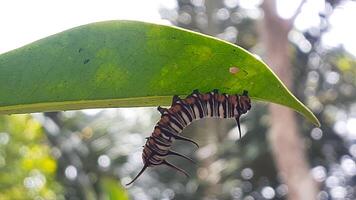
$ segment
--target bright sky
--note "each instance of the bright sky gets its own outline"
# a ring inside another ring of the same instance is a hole
[[[0,0],[0,53],[2,53],[42,38],[73,27],[93,22],[108,20],[123,19],[128,19],[167,24],[169,22],[160,20],[159,7],[162,6],[172,8],[176,7],[177,5],[175,0],[87,0]]]
[[[336,8],[334,12],[330,18],[330,29],[322,38],[322,43],[327,47],[334,47],[342,44],[345,48],[349,52],[356,56],[356,42],[354,42],[356,34],[356,26],[352,25],[355,18],[356,20],[356,2],[346,2],[348,3],[343,3]],[[311,27],[315,27],[319,26],[320,21],[318,16],[320,12],[322,12],[326,6],[324,0],[306,0],[301,9],[301,13],[296,19],[295,23],[295,27],[299,30],[306,30]],[[302,0],[277,0],[277,10],[280,16],[284,18],[290,18]]]
[[[354,25],[356,17],[356,2],[354,1],[346,4],[343,4],[336,9],[330,19],[331,27],[331,31],[324,35],[323,39],[323,43],[324,43],[330,46],[336,46],[340,44],[340,43],[344,45],[345,49],[351,53],[356,56],[356,44],[355,40],[356,34],[356,26]]]
[[[0,0],[0,53],[6,52],[47,36],[76,26],[98,21],[120,19],[129,19],[168,24],[168,22],[161,20],[158,10],[160,6],[171,8],[177,7],[176,0],[71,0]],[[356,42],[353,41],[356,34],[356,26],[353,26],[352,20],[356,18],[356,2],[340,5],[335,11],[331,19],[331,30],[324,36],[322,41],[325,45],[333,47],[341,44],[354,55],[356,55]],[[300,30],[305,30],[310,27],[319,25],[317,15],[325,5],[323,0],[307,0],[302,9],[302,13],[296,20],[296,27]],[[278,11],[281,16],[285,18],[289,18],[301,0],[278,0]],[[240,0],[241,6],[245,5],[241,2],[256,2],[252,4],[257,4],[262,0]],[[223,0],[226,1],[238,1],[236,0]]]

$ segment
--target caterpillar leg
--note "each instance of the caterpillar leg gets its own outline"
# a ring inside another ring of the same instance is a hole
[[[193,90],[192,94],[200,94],[199,90],[198,89],[194,89],[196,90]]]
[[[181,100],[179,96],[178,95],[174,95],[172,99],[172,107],[177,101]]]
[[[160,106],[158,106],[157,109],[162,115],[166,112],[168,112],[168,109],[167,108],[163,108]]]
[[[177,152],[170,150],[168,154],[171,155],[175,155],[186,159],[190,161],[195,164],[195,161],[194,161],[190,158]]]
[[[189,177],[189,174],[187,172],[180,168],[172,164],[165,160],[161,163],[164,164],[182,173],[187,177]]]
[[[235,117],[236,122],[237,122],[239,133],[239,138],[241,138],[241,134],[240,121],[240,116],[239,115]]]
[[[187,141],[192,143],[198,147],[199,149],[199,145],[194,141],[188,138],[181,136],[177,135],[173,135],[173,137],[177,140]]]
[[[131,184],[136,180],[137,180],[137,178],[141,176],[141,174],[145,171],[148,166],[146,163],[141,170],[132,181],[126,184],[126,186],[130,185]]]

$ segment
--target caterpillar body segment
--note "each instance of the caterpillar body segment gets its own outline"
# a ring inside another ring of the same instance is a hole
[[[240,119],[241,116],[251,109],[251,101],[246,90],[242,95],[219,94],[219,90],[215,89],[213,91],[203,94],[196,90],[195,90],[183,100],[177,95],[173,96],[171,108],[163,108],[158,106],[157,110],[161,113],[161,118],[157,123],[151,136],[147,137],[142,156],[144,166],[138,174],[128,185],[132,183],[149,167],[160,165],[165,165],[174,169],[182,173],[187,176],[189,176],[187,172],[172,164],[167,161],[167,157],[171,155],[178,156],[188,160],[194,162],[191,158],[171,150],[171,146],[174,140],[180,140],[190,142],[199,148],[199,145],[194,141],[181,135],[183,129],[196,120],[204,118],[235,118],[238,127],[240,139],[241,138]]]

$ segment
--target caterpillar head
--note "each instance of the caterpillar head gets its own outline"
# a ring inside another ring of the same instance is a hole
[[[149,167],[153,165],[155,165],[150,162],[150,157],[154,156],[153,155],[153,151],[149,148],[149,141],[152,139],[148,137],[146,143],[144,147],[145,147],[142,154],[142,158],[144,165],[140,172],[138,173],[132,181],[126,184],[126,186],[127,186],[133,183],[136,179],[140,177],[145,170]]]
[[[251,101],[246,90],[244,90],[242,95],[238,95],[238,101],[236,105],[236,109],[237,111],[235,115],[235,118],[238,126],[239,134],[240,139],[241,137],[240,119],[240,118],[242,114],[244,114],[249,110],[251,109]]]
[[[239,95],[239,100],[238,104],[239,108],[238,107],[239,114],[243,114],[247,112],[247,111],[251,109],[251,101],[248,95],[248,92],[245,90],[244,90],[242,95],[240,97]]]

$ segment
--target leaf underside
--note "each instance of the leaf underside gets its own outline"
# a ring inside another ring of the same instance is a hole
[[[319,122],[312,112],[295,97],[288,90],[272,71],[260,60],[238,46],[201,34],[173,27],[133,21],[106,21],[77,27],[40,40],[15,50],[0,55],[0,114],[8,114],[53,111],[93,108],[150,106],[169,105],[174,94],[185,95],[189,94],[195,89],[206,92],[216,89],[223,93],[234,94],[247,90],[252,99],[280,104],[292,108],[303,115],[314,124],[320,126]],[[232,66],[235,73],[231,73]]]

